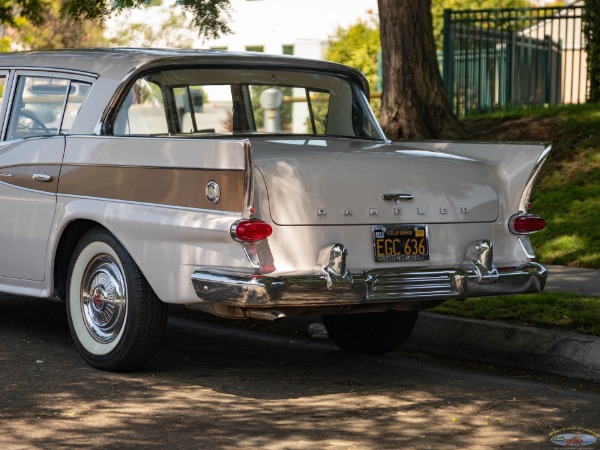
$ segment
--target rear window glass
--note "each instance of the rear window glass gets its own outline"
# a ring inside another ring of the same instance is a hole
[[[282,71],[202,69],[185,69],[181,70],[167,70],[147,75],[136,80],[125,96],[112,125],[112,135],[188,136],[253,135],[276,134],[280,135],[341,136],[382,139],[383,135],[360,88],[347,79],[328,74]]]

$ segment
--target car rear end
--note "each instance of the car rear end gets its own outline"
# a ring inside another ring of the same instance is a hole
[[[517,207],[521,199],[506,199],[515,180],[502,178],[494,166],[473,158],[431,149],[415,149],[408,145],[362,143],[346,139],[303,141],[260,139],[251,141],[254,148],[255,211],[253,216],[269,225],[271,233],[263,239],[242,243],[256,271],[247,275],[223,274],[217,281],[214,274],[198,271],[193,276],[200,298],[246,307],[292,308],[298,310],[320,307],[332,311],[406,309],[420,309],[449,298],[541,291],[545,281],[545,269],[536,262],[526,235],[544,226],[541,219]],[[539,161],[547,152],[546,146],[515,146],[514,151],[530,151],[532,160]],[[493,143],[480,146],[482,152],[494,152]],[[534,181],[531,175],[518,196]]]

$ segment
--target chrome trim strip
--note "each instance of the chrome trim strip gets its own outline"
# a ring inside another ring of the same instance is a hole
[[[10,71],[10,70],[27,72],[36,73],[42,73],[46,72],[54,74],[56,73],[63,74],[70,76],[85,77],[89,77],[94,79],[98,79],[98,74],[91,72],[82,71],[71,69],[60,68],[56,68],[40,66],[1,66],[0,70],[5,70]]]
[[[244,179],[245,187],[244,198],[242,208],[242,218],[247,219],[252,219],[253,216],[254,184],[253,157],[252,146],[248,138],[241,141],[244,145],[245,157]]]
[[[0,76],[4,76],[5,78],[4,90],[0,106],[0,117],[2,117],[2,120],[0,128],[0,139],[4,142],[5,135],[5,131],[8,125],[8,116],[7,112],[9,111],[8,107],[12,104],[13,90],[14,81],[15,77],[15,71],[11,70],[6,70],[2,69],[0,72]]]
[[[61,164],[67,167],[84,167],[95,168],[138,169],[149,169],[178,170],[187,171],[191,170],[200,171],[229,172],[235,171],[236,172],[241,172],[245,169],[237,168],[215,168],[210,166],[194,167],[189,167],[177,165],[178,166],[159,166],[127,164],[89,163],[91,162],[69,162]],[[39,165],[34,163],[27,163],[17,165],[5,166],[1,168],[4,168]],[[36,139],[43,138],[40,136],[38,137],[27,138],[29,139]],[[47,136],[42,137],[47,139]],[[69,136],[70,139],[73,136]]]
[[[342,284],[320,275],[304,274],[275,277],[256,275],[239,275],[199,269],[194,272],[191,278],[196,293],[202,301],[245,307],[296,307],[373,304],[406,301],[413,303],[429,300],[524,293],[536,293],[543,289],[547,276],[547,270],[539,264],[531,262],[517,267],[497,268],[498,276],[496,282],[492,283],[482,280],[474,264],[467,264],[459,267],[434,269],[420,268],[375,270],[352,274],[350,282],[347,277]]]
[[[56,193],[55,192],[51,192],[34,189],[28,188],[13,184],[2,181],[0,181],[0,185],[6,186],[12,188],[20,190],[37,194],[47,195],[56,197]]]
[[[229,215],[239,219],[240,212],[238,211],[213,210],[198,208],[194,208],[182,206],[176,206],[164,204],[148,203],[125,200],[107,198],[83,196],[72,194],[52,194],[58,197],[91,200],[114,203],[118,203],[142,206],[147,206],[178,210],[221,215]],[[23,190],[29,190],[28,188]]]
[[[536,257],[535,252],[531,243],[527,235],[523,235],[518,237],[518,239],[521,246],[523,250],[528,258],[533,259]]]
[[[534,185],[549,154],[553,145],[547,145],[543,151],[538,159],[534,168],[531,173],[523,191],[520,201],[519,206],[521,212],[527,212],[528,210],[527,205],[529,201]]]

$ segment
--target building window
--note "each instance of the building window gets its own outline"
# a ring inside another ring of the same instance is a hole
[[[282,48],[282,54],[287,55],[294,55],[294,46],[292,45],[283,45]]]
[[[264,46],[258,45],[260,46],[246,46],[245,49],[246,51],[251,52],[264,52]]]

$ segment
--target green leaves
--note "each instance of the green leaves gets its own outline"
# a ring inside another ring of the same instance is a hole
[[[338,28],[335,35],[331,38],[329,47],[326,54],[328,60],[345,64],[362,71],[368,78],[371,91],[375,91],[377,84],[377,57],[378,53],[381,48],[378,24],[373,19],[369,22],[360,20],[348,28]]]
[[[230,19],[230,0],[177,0],[177,3],[192,14],[194,25],[197,29],[200,36],[207,38],[214,38],[231,32],[228,23]],[[110,14],[132,8],[156,4],[156,0],[115,0],[111,1],[99,0],[63,0],[60,12],[62,18],[69,18],[81,21],[88,20],[102,23]],[[0,0],[0,22],[14,27],[21,17],[36,25],[44,23],[47,10],[51,4],[51,0]]]
[[[208,38],[215,38],[223,34],[227,34],[231,32],[228,23],[230,19],[230,0],[179,0],[176,2],[192,13],[194,18],[193,22],[198,30],[200,36]]]
[[[0,0],[0,22],[7,25],[15,26],[21,18],[35,24],[41,24],[44,20],[44,14],[49,6],[50,2],[49,0]]]
[[[108,8],[108,3],[101,0],[94,0],[90,1],[86,0],[66,0],[61,9],[61,16],[93,21],[103,21],[104,18],[109,15],[110,11]]]

